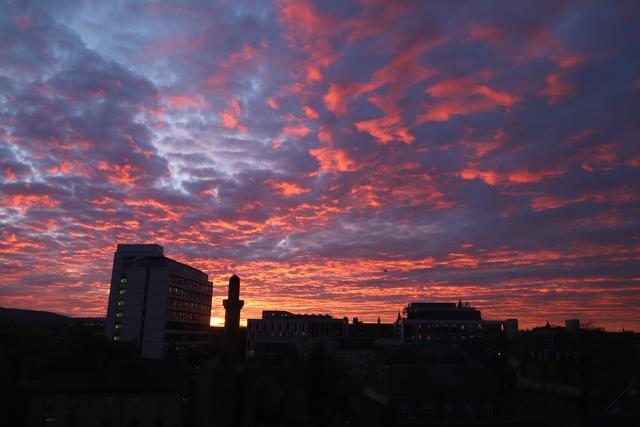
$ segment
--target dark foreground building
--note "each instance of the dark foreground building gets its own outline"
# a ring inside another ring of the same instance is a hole
[[[182,370],[178,365],[158,360],[135,360],[116,366],[82,372],[57,372],[29,389],[32,394],[28,425],[32,427],[51,426],[78,427],[144,427],[178,427],[184,425],[188,417],[188,403],[185,399],[186,389]]]

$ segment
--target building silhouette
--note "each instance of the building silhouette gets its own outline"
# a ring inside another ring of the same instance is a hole
[[[506,334],[510,339],[517,334],[518,328],[517,319],[499,320],[484,320],[481,316],[481,312],[468,304],[459,300],[458,304],[452,303],[413,302],[403,309],[404,316],[399,316],[396,322],[396,329],[397,337],[404,343],[427,342],[431,341],[440,342],[469,342],[496,339]]]
[[[285,311],[262,311],[262,319],[247,319],[247,350],[250,356],[270,356],[283,355],[294,349],[299,357],[305,358],[310,354],[310,350],[321,343],[331,349],[335,349],[337,340],[347,335],[347,318],[339,319],[326,315],[306,315],[296,314]]]
[[[240,278],[234,274],[229,278],[228,293],[228,298],[222,301],[225,311],[224,340],[223,345],[223,350],[228,358],[235,359],[237,356],[239,339],[240,319],[240,312],[244,305],[244,301],[239,299],[240,291]]]
[[[111,284],[105,329],[106,338],[113,341],[137,342],[140,356],[153,358],[162,357],[170,346],[180,348],[207,345],[210,320],[212,287],[206,274],[199,270],[166,257],[161,246],[150,244],[119,244],[114,255]]]

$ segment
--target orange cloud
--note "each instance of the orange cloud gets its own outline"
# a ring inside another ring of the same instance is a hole
[[[498,176],[493,170],[482,171],[472,168],[463,169],[459,174],[460,177],[466,180],[472,180],[478,178],[482,179],[486,183],[489,185],[496,185],[498,180]]]
[[[279,106],[277,102],[274,98],[270,97],[267,99],[267,103],[272,109],[276,110],[280,107]]]
[[[463,139],[459,141],[460,144],[466,146],[470,147],[474,150],[477,157],[480,158],[484,157],[488,153],[493,151],[503,145],[506,139],[506,135],[503,130],[499,129],[494,133],[493,137],[484,140],[480,140],[476,141],[468,139]]]
[[[419,64],[422,54],[443,41],[441,40],[416,43],[397,55],[392,62],[376,71],[371,79],[365,83],[354,83],[342,85],[331,84],[328,91],[323,98],[326,108],[330,111],[340,116],[346,113],[346,104],[349,100],[354,99],[361,95],[374,91],[386,85],[390,85],[389,92],[384,99],[390,103],[396,102],[403,97],[407,88],[420,81],[424,80],[433,75],[433,71]],[[373,97],[369,99],[382,109],[382,97]]]
[[[588,56],[584,54],[574,53],[572,54],[558,55],[554,58],[558,64],[559,68],[569,68],[574,67],[580,65],[584,63],[588,60]]]
[[[314,157],[320,164],[319,172],[347,172],[357,170],[357,165],[348,155],[343,149],[328,147],[322,147],[309,150],[310,155]]]
[[[323,128],[319,131],[318,132],[317,136],[319,141],[326,144],[332,144],[333,142],[333,137],[331,131],[328,130]]]
[[[561,73],[551,73],[544,78],[546,86],[541,92],[541,95],[548,97],[548,104],[554,104],[567,97],[573,94],[574,90],[574,86],[565,80]]]
[[[37,194],[17,194],[15,195],[10,195],[2,199],[2,205],[8,207],[19,209],[23,213],[31,207],[46,208],[54,208],[59,206],[61,202],[46,194],[41,195]]]
[[[485,85],[481,85],[474,88],[473,89],[472,93],[484,96],[485,97],[490,100],[497,105],[507,108],[511,107],[517,100],[517,98],[505,92],[500,92],[496,91]]]
[[[107,181],[113,184],[130,186],[134,186],[139,179],[143,177],[144,171],[139,168],[129,164],[114,164],[104,161],[100,161],[97,168],[101,171],[107,172],[106,177]]]
[[[199,109],[205,109],[208,107],[208,103],[199,95],[188,96],[186,95],[176,95],[167,97],[167,102],[171,108],[184,108],[191,107]]]
[[[542,210],[559,208],[573,204],[581,203],[586,201],[590,201],[598,203],[607,203],[617,205],[622,205],[635,202],[640,200],[640,193],[636,187],[632,185],[611,189],[605,192],[591,192],[571,198],[562,198],[546,195],[534,197],[532,200],[531,205],[534,210]]]
[[[339,116],[346,114],[346,100],[358,92],[357,86],[339,86],[332,83],[329,88],[328,92],[324,95],[323,100],[327,109]]]
[[[408,128],[401,125],[402,119],[399,111],[397,111],[379,118],[357,122],[353,123],[358,131],[369,133],[375,140],[381,144],[385,144],[396,140],[401,141],[407,144],[411,144],[416,138],[410,133]]]
[[[4,172],[6,181],[10,181],[8,182],[15,181],[17,178],[17,176],[15,172],[9,167],[5,167]]]
[[[407,89],[411,86],[432,76],[435,72],[419,64],[423,54],[434,46],[443,42],[440,40],[416,43],[398,54],[389,64],[377,70],[368,82],[339,85],[332,84],[323,99],[327,109],[339,116],[344,115],[347,110],[346,103],[362,95],[386,87],[385,93],[368,97],[369,102],[377,106],[384,113],[382,117],[361,121],[353,123],[358,131],[369,133],[378,143],[383,144],[396,140],[409,144],[413,142],[415,138],[404,124],[402,119],[403,111],[400,106],[400,100],[404,98]]]
[[[640,156],[636,156],[628,160],[626,164],[631,167],[640,167]]]
[[[559,169],[552,169],[536,171],[521,170],[505,173],[499,173],[492,170],[480,170],[472,166],[470,166],[460,172],[458,175],[465,180],[481,179],[486,183],[493,186],[501,182],[505,182],[519,184],[535,183],[549,177],[556,177],[563,174],[565,170]]]
[[[581,165],[583,169],[589,172],[597,172],[611,170],[616,162],[617,158],[615,152],[615,144],[613,143],[606,144],[586,149],[583,155],[586,158]]]
[[[74,167],[73,166],[70,162],[66,161],[62,161],[59,165],[53,167],[46,170],[48,173],[53,174],[64,174],[62,175],[70,174],[74,171]]]
[[[299,195],[304,193],[308,191],[308,190],[294,183],[286,182],[279,182],[269,181],[268,184],[282,195],[286,197],[290,197]]]
[[[555,177],[560,176],[564,173],[564,169],[548,169],[534,172],[526,170],[521,170],[505,174],[505,178],[507,181],[519,184],[530,183],[535,183],[549,177]]]
[[[308,106],[304,106],[303,111],[306,117],[309,119],[313,120],[318,118],[320,116],[319,115],[316,110]]]
[[[156,221],[178,221],[184,216],[184,212],[188,210],[188,207],[170,205],[155,199],[149,198],[147,199],[125,199],[121,201],[121,204],[134,208],[136,217],[142,217]]]
[[[299,123],[299,124],[288,125],[283,128],[283,133],[288,136],[303,138],[311,132],[311,129],[307,127],[303,124]]]
[[[428,110],[417,118],[417,125],[429,121],[446,121],[453,116],[492,111],[499,107],[508,109],[518,102],[518,98],[506,92],[497,91],[484,84],[478,83],[475,78],[461,78],[440,81],[426,89],[426,93],[436,98],[436,102],[423,104]]]
[[[313,84],[323,80],[322,70],[334,63],[338,56],[328,39],[330,35],[337,31],[340,24],[336,19],[318,12],[308,0],[280,0],[278,4],[279,18],[285,25],[287,29],[285,37],[291,45],[299,47],[302,52],[306,53],[307,57],[296,69],[304,70],[304,79],[306,83]]]
[[[240,50],[230,54],[226,62],[222,63],[220,66],[221,68],[226,69],[232,68],[241,63],[250,61],[257,58],[261,56],[263,49],[267,47],[266,42],[262,42],[259,48],[252,46],[247,43],[243,44]]]
[[[230,129],[236,129],[242,133],[246,133],[248,131],[247,127],[241,124],[239,120],[241,115],[241,110],[238,102],[235,98],[229,101],[230,108],[223,110],[220,114],[223,126]]]
[[[532,209],[538,211],[550,209],[555,209],[567,206],[575,203],[579,203],[588,199],[584,196],[573,199],[563,199],[551,196],[539,196],[541,197],[536,197],[531,201],[531,205]]]

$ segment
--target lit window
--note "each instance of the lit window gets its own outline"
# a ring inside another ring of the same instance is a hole
[[[116,318],[117,316],[118,318],[123,316],[123,313],[121,312],[117,312],[116,314]]]
[[[127,283],[127,279],[126,278],[122,278],[120,281],[120,283]]]
[[[116,329],[119,329],[123,326],[119,323],[117,323],[115,326]]]
[[[120,300],[121,301],[118,301],[117,305],[120,306],[124,305],[124,301]]]
[[[119,292],[121,295],[124,294],[125,294],[125,289],[120,289]]]
[[[120,337],[118,336],[114,336],[113,339],[115,341],[119,341],[120,339]]]

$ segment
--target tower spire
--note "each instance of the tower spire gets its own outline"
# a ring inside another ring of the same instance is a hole
[[[228,293],[228,298],[222,301],[225,309],[225,322],[223,351],[232,359],[237,358],[238,346],[238,340],[240,321],[240,312],[244,305],[244,301],[239,299],[240,293],[240,278],[234,274],[229,278]]]

